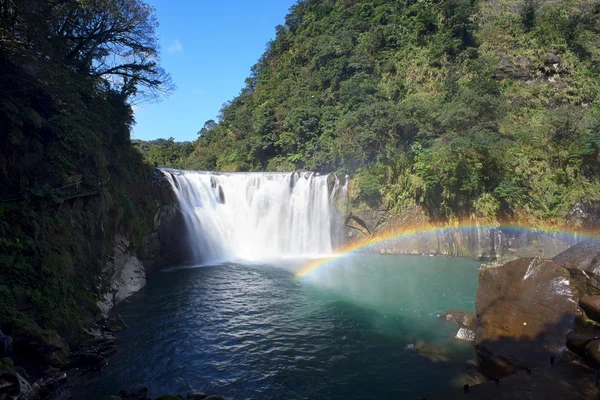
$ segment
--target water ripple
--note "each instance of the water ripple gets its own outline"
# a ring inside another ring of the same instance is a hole
[[[453,328],[440,325],[436,315],[450,308],[471,309],[477,283],[476,264],[460,260],[427,258],[364,256],[360,265],[372,265],[369,275],[345,265],[343,277],[326,271],[308,283],[295,279],[291,270],[257,265],[220,265],[162,273],[150,280],[147,287],[120,305],[117,310],[128,323],[129,329],[118,336],[119,352],[109,360],[110,364],[90,389],[94,394],[82,392],[81,398],[101,398],[129,384],[139,382],[149,384],[153,396],[166,392],[182,393],[192,390],[216,393],[232,399],[287,399],[410,398],[444,389],[471,352],[461,348],[451,363],[435,363],[404,347],[418,339],[445,343]],[[428,272],[421,275],[412,272],[417,267]],[[458,268],[461,272],[460,279],[452,279]],[[396,265],[401,258],[405,267]],[[434,292],[432,283],[439,287]]]

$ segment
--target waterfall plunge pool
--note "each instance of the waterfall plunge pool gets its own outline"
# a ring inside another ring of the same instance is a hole
[[[87,388],[80,399],[101,398],[135,382],[150,386],[150,395],[196,391],[220,395],[230,399],[382,399],[386,398],[405,399],[421,398],[463,384],[461,377],[467,361],[475,357],[471,345],[450,339],[457,329],[450,323],[439,319],[437,315],[449,309],[474,311],[478,263],[461,259],[430,257],[358,254],[330,261],[303,278],[294,276],[304,263],[289,260],[277,264],[226,264],[193,268],[181,268],[160,272],[149,280],[146,287],[116,307],[130,328],[117,335],[118,352],[109,359],[109,365]]]

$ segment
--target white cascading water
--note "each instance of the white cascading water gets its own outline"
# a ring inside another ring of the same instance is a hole
[[[206,262],[218,262],[236,260],[256,261],[292,257],[307,257],[328,255],[332,253],[332,226],[334,207],[333,189],[331,197],[328,188],[328,175],[320,176],[311,172],[293,173],[218,173],[199,171],[165,170],[163,170],[177,195],[186,223],[194,258]],[[334,190],[339,189],[339,182],[335,176]]]

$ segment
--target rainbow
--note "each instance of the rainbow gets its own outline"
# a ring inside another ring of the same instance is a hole
[[[477,225],[470,223],[468,224],[460,224],[439,226],[425,225],[406,227],[395,230],[391,230],[379,235],[372,236],[365,240],[349,244],[340,249],[334,254],[328,257],[316,259],[300,268],[296,273],[296,277],[304,277],[310,274],[314,271],[334,260],[367,250],[375,246],[391,241],[397,241],[410,239],[420,235],[435,234],[439,232],[447,232],[460,233],[478,230],[495,229],[507,234],[516,233],[532,233],[548,235],[571,244],[581,241],[600,241],[600,234],[596,231],[589,231],[570,229],[555,226],[534,224],[481,224]]]

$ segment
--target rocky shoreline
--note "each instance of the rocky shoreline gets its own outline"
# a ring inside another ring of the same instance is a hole
[[[484,268],[480,271],[475,314],[452,310],[439,317],[460,324],[456,338],[472,340],[478,359],[478,369],[489,379],[497,379],[520,374],[532,375],[532,371],[552,369],[552,372],[538,372],[537,375],[550,382],[555,381],[568,386],[574,384],[566,379],[576,370],[576,376],[589,377],[578,383],[567,398],[591,399],[600,396],[600,392],[595,378],[600,367],[600,305],[600,295],[596,288],[600,282],[600,246],[594,243],[582,242],[557,255],[553,259],[525,258],[512,261],[500,266]],[[522,385],[523,391],[535,383],[533,378],[515,378],[512,385]],[[515,393],[508,389],[505,394],[496,398],[514,398]],[[460,329],[466,329],[474,334],[467,337],[460,337]],[[479,392],[483,398],[491,398],[488,388]]]

